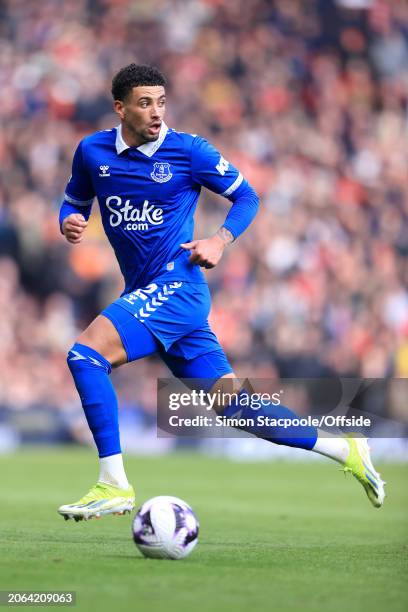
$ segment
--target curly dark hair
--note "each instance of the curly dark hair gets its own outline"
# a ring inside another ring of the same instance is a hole
[[[138,65],[134,63],[122,68],[112,79],[112,87],[111,91],[114,100],[119,100],[123,101],[129,93],[131,93],[133,87],[145,85],[146,86],[166,86],[166,80],[163,74],[155,67],[147,65]]]

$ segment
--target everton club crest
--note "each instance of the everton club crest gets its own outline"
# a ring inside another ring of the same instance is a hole
[[[163,183],[169,181],[173,176],[170,170],[170,164],[166,163],[156,162],[153,167],[153,171],[151,173],[151,177],[155,182]]]

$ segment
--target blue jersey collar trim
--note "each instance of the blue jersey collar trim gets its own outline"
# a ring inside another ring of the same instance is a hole
[[[137,150],[150,157],[157,151],[163,142],[168,132],[168,127],[163,121],[160,130],[158,139],[155,141],[146,143],[137,147]],[[117,154],[120,155],[124,151],[130,148],[123,139],[122,134],[122,126],[118,125],[116,128],[116,138],[115,143]]]

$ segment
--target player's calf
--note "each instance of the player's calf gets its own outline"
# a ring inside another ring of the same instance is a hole
[[[69,352],[67,360],[68,366],[74,379],[75,385],[79,394],[87,421],[95,441],[100,457],[121,453],[119,434],[118,409],[116,394],[110,379],[111,365],[102,355],[90,347],[76,342]]]
[[[83,344],[75,343],[68,353],[67,362],[80,397],[86,418],[98,450],[100,465],[99,481],[88,494],[75,503],[61,506],[58,511],[66,518],[85,519],[106,514],[119,513],[132,510],[134,505],[134,490],[129,484],[124,470],[120,444],[117,397],[109,376],[111,372],[111,365],[104,356],[92,348]]]

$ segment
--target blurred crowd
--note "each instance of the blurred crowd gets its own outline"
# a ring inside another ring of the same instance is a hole
[[[167,124],[179,130],[201,134],[213,142],[255,187],[261,198],[261,209],[251,229],[226,251],[219,266],[207,274],[213,297],[211,323],[239,376],[357,376],[368,377],[408,377],[408,4],[403,0],[95,0],[0,1],[0,6],[0,301],[0,404],[3,410],[50,406],[81,437],[82,418],[76,393],[65,362],[65,354],[79,332],[122,291],[122,278],[102,229],[96,203],[85,241],[79,246],[68,245],[59,232],[57,217],[76,144],[85,134],[117,125],[110,93],[111,78],[119,68],[133,61],[157,65],[169,78]],[[122,406],[129,407],[129,419],[154,418],[156,377],[168,375],[163,365],[154,357],[122,368],[114,375]],[[206,191],[197,212],[196,237],[207,237],[220,226],[230,203]]]

